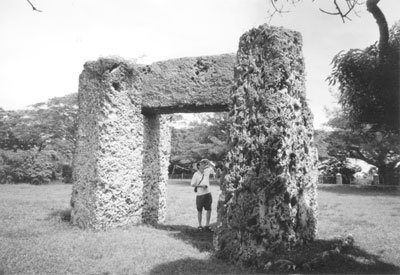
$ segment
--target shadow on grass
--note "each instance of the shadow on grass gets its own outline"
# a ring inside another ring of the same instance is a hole
[[[205,231],[200,231],[196,228],[190,226],[184,225],[168,225],[156,224],[155,228],[163,230],[170,231],[172,236],[185,242],[190,244],[201,252],[209,252],[213,251],[213,232]]]
[[[400,196],[400,186],[395,186],[373,185],[340,185],[324,184],[320,184],[317,188],[322,191],[334,193],[339,194],[358,195],[367,196],[376,196],[380,195],[391,196]]]
[[[317,240],[300,248],[287,252],[285,251],[277,252],[270,261],[277,262],[280,260],[288,260],[296,265],[296,269],[290,272],[283,270],[273,268],[268,272],[275,273],[318,274],[400,274],[400,267],[380,260],[379,256],[370,254],[354,245],[343,246],[343,240],[337,239],[329,240]],[[149,274],[170,274],[174,273],[185,274],[251,274],[264,273],[267,271],[248,267],[235,266],[230,263],[211,257],[210,259],[202,260],[191,258],[186,258],[156,266]],[[195,228],[184,225],[156,225],[156,228],[163,230],[170,231],[175,238],[180,239],[196,248],[201,252],[213,252],[213,232],[200,232]],[[341,247],[339,251],[337,247]]]
[[[343,239],[336,239],[324,240],[318,239],[311,243],[287,253],[288,252],[278,252],[275,256],[274,260],[287,259],[295,263],[298,268],[295,273],[312,274],[399,274],[400,270],[400,267],[380,260],[379,256],[371,254],[361,249],[355,244],[344,246],[343,243]]]
[[[191,258],[186,258],[175,261],[169,263],[161,264],[152,269],[148,274],[152,275],[163,274],[189,274],[193,275],[198,274],[248,274],[255,273],[248,270],[233,266],[226,263],[222,261],[214,259],[206,260],[202,260]]]

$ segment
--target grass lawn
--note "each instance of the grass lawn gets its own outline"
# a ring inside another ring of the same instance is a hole
[[[249,269],[244,269],[212,258],[212,235],[208,233],[199,233],[194,230],[197,226],[195,204],[195,194],[186,181],[175,181],[170,183],[168,190],[168,211],[166,224],[153,227],[141,225],[102,231],[83,230],[69,225],[69,202],[72,185],[54,184],[40,186],[22,185],[0,185],[0,274],[94,274],[98,275],[115,274],[247,274],[253,272]],[[400,273],[400,191],[361,189],[348,186],[321,186],[318,191],[319,215],[319,231],[316,246],[329,246],[337,238],[352,234],[355,240],[355,245],[345,258],[330,259],[328,264],[318,269],[313,273]],[[219,190],[217,186],[211,186],[214,200],[213,206],[215,210]],[[216,213],[213,212],[212,222],[216,221]]]

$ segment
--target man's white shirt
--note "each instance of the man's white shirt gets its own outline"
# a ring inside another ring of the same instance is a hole
[[[191,182],[191,186],[195,187],[196,186],[200,184],[201,185],[206,185],[207,187],[208,188],[203,188],[199,187],[197,190],[197,195],[203,195],[211,192],[209,187],[210,185],[209,180],[210,174],[214,174],[214,170],[210,167],[208,167],[204,169],[204,173],[202,174],[200,171],[196,171],[193,176]],[[200,182],[201,180],[201,184]]]

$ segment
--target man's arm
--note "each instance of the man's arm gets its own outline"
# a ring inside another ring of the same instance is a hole
[[[212,174],[215,175],[215,172],[212,166],[210,164],[209,166],[205,168],[204,173],[205,177],[209,177],[211,173]]]
[[[191,185],[192,187],[196,186],[197,180],[196,181],[197,176],[196,178],[196,173],[194,173],[194,175],[192,177],[191,181]]]

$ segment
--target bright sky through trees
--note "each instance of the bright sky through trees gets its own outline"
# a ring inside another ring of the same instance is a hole
[[[44,12],[34,12],[26,0],[1,0],[0,6],[0,107],[7,109],[20,109],[32,104],[54,97],[77,92],[79,75],[85,61],[94,60],[101,56],[117,55],[127,59],[136,58],[141,63],[146,63],[180,57],[210,55],[236,52],[240,36],[249,29],[267,22],[267,0],[116,0],[112,1],[98,0],[65,0],[61,1],[41,0],[33,1],[34,5]],[[317,1],[313,4],[306,0],[290,13],[273,18],[271,24],[283,26],[300,31],[303,37],[307,76],[307,97],[315,117],[314,123],[317,128],[326,120],[323,108],[332,104],[332,98],[329,93],[326,78],[330,72],[330,62],[335,54],[342,50],[353,48],[364,48],[378,40],[378,29],[372,16],[366,11],[364,6],[359,7],[361,17],[353,17],[351,21],[343,24],[340,18],[320,13],[318,3],[323,3],[325,9],[329,9],[329,1]],[[399,18],[400,0],[382,0],[379,5],[386,16],[390,27]]]

